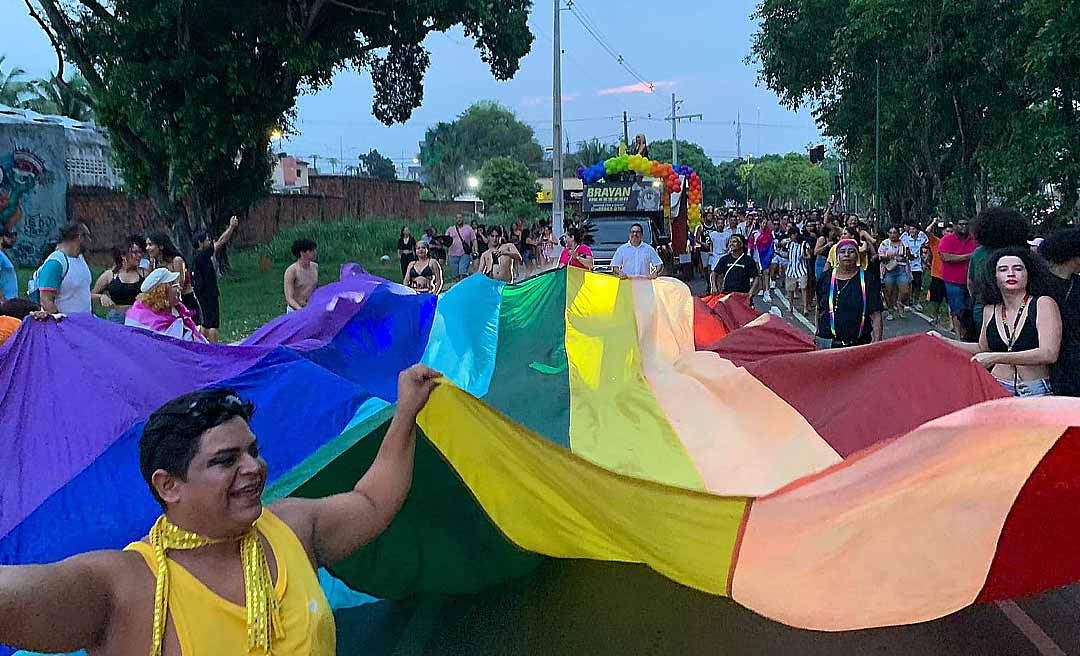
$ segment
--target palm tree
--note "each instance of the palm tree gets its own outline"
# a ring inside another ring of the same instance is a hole
[[[0,105],[6,105],[12,107],[21,107],[24,98],[29,90],[29,84],[23,80],[26,71],[14,66],[10,71],[4,72],[4,63],[7,55],[0,55]]]
[[[40,113],[61,115],[83,122],[94,120],[94,111],[92,106],[85,101],[89,94],[89,84],[80,73],[76,73],[65,83],[54,75],[46,80],[38,80],[32,83],[31,88],[34,95],[26,101],[26,106]]]
[[[618,154],[618,148],[613,144],[607,144],[603,143],[598,139],[594,139],[578,142],[577,151],[569,155],[566,165],[566,170],[571,171],[579,167],[588,167],[614,156]]]

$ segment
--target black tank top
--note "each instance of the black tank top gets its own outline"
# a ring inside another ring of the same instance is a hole
[[[1024,323],[1015,337],[1011,352],[1019,352],[1039,348],[1039,341],[1037,327],[1037,307],[1038,297],[1033,297],[1028,300],[1028,312]],[[1001,311],[995,308],[995,317],[991,318],[987,327],[987,344],[991,352],[1006,352],[1010,351],[1008,344],[1002,337],[997,326],[997,316]],[[1013,330],[1011,323],[1007,329]]]
[[[140,292],[142,278],[133,283],[125,283],[121,281],[118,274],[114,274],[113,278],[107,286],[105,291],[116,305],[125,306],[129,306],[134,304]]]

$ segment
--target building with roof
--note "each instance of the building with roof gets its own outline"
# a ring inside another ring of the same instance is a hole
[[[13,252],[18,265],[33,266],[40,261],[43,249],[55,237],[58,227],[67,221],[67,190],[77,186],[119,189],[124,183],[115,167],[107,131],[91,122],[80,122],[66,117],[40,114],[31,110],[0,106],[0,231],[19,233],[20,237]]]

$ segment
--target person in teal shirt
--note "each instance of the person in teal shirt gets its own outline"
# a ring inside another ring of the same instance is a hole
[[[6,251],[11,251],[19,235],[15,232],[9,232],[0,236],[0,301],[18,297],[18,280],[13,262]]]
[[[972,233],[980,246],[972,253],[968,269],[968,287],[973,299],[973,317],[975,326],[982,326],[983,310],[983,302],[974,291],[979,288],[977,276],[990,275],[985,271],[987,260],[991,252],[1008,247],[1018,247],[1027,248],[1030,228],[1029,221],[1015,209],[995,207],[982,211],[973,222]]]

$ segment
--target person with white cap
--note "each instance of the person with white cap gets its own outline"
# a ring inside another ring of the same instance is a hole
[[[135,327],[187,341],[206,342],[192,318],[194,314],[181,303],[180,274],[163,267],[152,270],[140,287],[141,293],[132,307],[126,314],[125,325]]]

